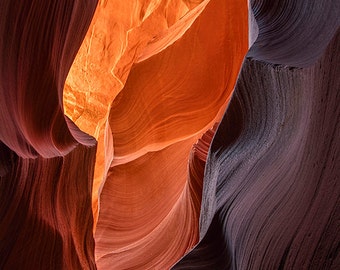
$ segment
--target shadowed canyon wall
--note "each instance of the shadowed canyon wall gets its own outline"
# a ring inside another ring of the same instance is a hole
[[[340,58],[339,43],[339,4],[330,1],[320,6],[320,2],[294,2],[294,9],[287,2],[278,4],[270,4],[260,1],[253,1],[253,10],[260,34],[249,52],[243,65],[231,101],[212,142],[208,157],[204,180],[203,197],[200,220],[200,240],[197,246],[176,264],[172,269],[338,269],[340,265],[339,246],[339,198],[340,190],[339,179],[340,169],[339,143],[340,97],[339,63]],[[317,8],[320,13],[303,14],[304,9],[311,11]],[[294,31],[283,23],[287,20],[288,26],[294,20]]]
[[[66,1],[4,1],[0,2],[0,155],[0,269],[339,269],[340,170],[339,135],[340,112],[340,50],[340,3],[334,0],[310,1],[226,0]]]
[[[36,1],[1,1],[0,48],[1,55],[0,86],[0,247],[0,269],[95,269],[94,250],[94,239],[92,234],[93,220],[91,206],[92,183],[96,150],[96,140],[79,130],[63,113],[62,95],[64,83],[70,67],[89,25],[96,6],[96,1]]]

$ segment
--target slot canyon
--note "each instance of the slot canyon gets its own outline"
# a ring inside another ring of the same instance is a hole
[[[333,0],[86,0],[0,0],[0,269],[71,269],[128,270],[167,269],[240,270],[313,269],[317,270],[340,269],[340,1]]]

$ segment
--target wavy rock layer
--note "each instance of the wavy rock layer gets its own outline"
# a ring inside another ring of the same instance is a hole
[[[0,140],[19,155],[24,158],[33,158],[40,155],[47,158],[67,154],[77,143],[68,127],[68,123],[62,111],[62,89],[66,76],[88,26],[95,5],[95,1],[80,4],[76,1],[63,1],[57,4],[43,3],[39,1],[33,1],[29,3],[12,3],[12,1],[1,1],[1,10],[3,18],[0,30],[1,40],[0,44],[1,58],[1,81],[0,120],[2,124],[0,135]],[[83,17],[81,22],[75,22],[75,18]],[[88,9],[88,15],[83,13]]]
[[[167,269],[188,251],[198,241],[198,223],[204,165],[208,147],[212,138],[211,131],[200,140],[195,148],[189,168],[188,160],[192,145],[221,117],[235,83],[244,56],[248,47],[248,11],[246,1],[227,1],[213,0],[206,4],[202,12],[180,39],[160,52],[145,59],[140,59],[132,68],[124,87],[112,103],[109,120],[112,134],[114,156],[101,194],[100,211],[95,237],[97,265],[104,270],[113,264],[118,269]],[[234,27],[232,22],[237,22],[238,27]]]
[[[111,104],[123,88],[133,64],[146,59],[163,50],[182,36],[201,12],[209,1],[155,0],[131,1],[111,0],[109,1],[100,1],[95,13],[89,29],[81,46],[66,81],[64,95],[65,113],[85,132],[95,137],[98,141],[98,149],[96,161],[92,200],[92,205],[96,224],[98,216],[98,199],[106,178],[109,167],[113,157],[112,139],[108,122]]]
[[[284,1],[274,4],[268,1],[252,1],[256,25],[249,27],[259,34],[244,63],[230,104],[213,140],[208,156],[205,174],[200,222],[200,240],[197,246],[176,264],[172,269],[338,269],[340,265],[338,246],[340,239],[338,232],[340,186],[339,181],[339,121],[340,115],[339,44],[339,4],[334,1],[326,1],[321,4],[317,1]]]
[[[307,67],[315,63],[326,48],[333,37],[339,26],[339,18],[340,2],[332,0],[318,1],[314,0],[310,1],[296,1],[289,0],[279,1],[275,3],[265,0],[250,0],[251,4],[259,31],[259,35],[255,43],[250,50],[248,56],[253,58],[271,63],[297,67]]]
[[[79,146],[66,156],[47,159],[40,157],[33,159],[23,159],[2,144],[0,157],[2,170],[6,165],[6,171],[0,172],[0,194],[1,198],[0,211],[1,222],[0,227],[0,269],[95,269],[94,252],[94,241],[92,233],[93,220],[91,208],[91,201],[92,181],[96,147]],[[79,170],[79,164],[83,165],[83,169]]]
[[[5,1],[0,2],[1,17],[0,28],[0,126],[0,269],[95,269],[94,252],[94,241],[92,233],[93,221],[91,206],[92,181],[94,170],[96,143],[94,139],[80,131],[63,113],[62,95],[63,87],[69,69],[88,27],[96,5],[96,1]]]
[[[233,97],[211,145],[207,163],[204,181],[203,198],[200,221],[200,242],[194,249],[173,267],[173,269],[337,269],[340,264],[340,257],[337,249],[340,239],[338,231],[340,185],[339,180],[339,141],[340,105],[339,90],[340,32],[338,31],[319,60],[311,66],[303,69],[267,63],[248,57],[243,65]],[[304,58],[303,53],[295,59],[299,62]]]

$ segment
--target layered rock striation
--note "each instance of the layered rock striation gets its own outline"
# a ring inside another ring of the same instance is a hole
[[[340,3],[334,0],[316,1],[265,1],[207,0],[81,1],[75,0],[47,1],[16,1],[3,0],[0,4],[0,180],[0,269],[338,269],[340,265],[339,247],[340,189],[339,181],[340,63]]]
[[[96,154],[96,140],[79,130],[63,112],[63,87],[70,67],[89,25],[96,6],[96,1],[1,1],[0,42],[0,192],[0,269],[95,269],[94,250],[94,240],[92,232],[93,222],[91,206],[92,184]]]
[[[339,20],[335,14],[339,12],[339,4],[329,2],[318,9],[319,13],[310,15],[316,20],[308,23],[303,10],[314,10],[319,2],[297,2],[292,10],[289,2],[271,5],[260,1],[254,1],[253,8],[260,35],[244,61],[232,98],[210,147],[204,179],[203,196],[200,220],[200,240],[197,246],[179,261],[172,269],[337,269],[340,264],[340,258],[337,248],[340,239],[338,231],[340,185],[339,180],[339,131],[340,105],[339,92],[340,87],[339,72]],[[294,22],[294,31],[284,24],[285,19],[289,25]],[[323,32],[323,38],[315,37],[315,31]],[[288,29],[293,33],[286,37]],[[296,32],[302,34],[293,38]],[[311,31],[310,24],[315,26]]]

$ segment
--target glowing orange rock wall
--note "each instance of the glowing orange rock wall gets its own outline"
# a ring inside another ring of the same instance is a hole
[[[90,27],[71,69],[65,85],[64,97],[65,113],[83,130],[95,137],[98,141],[98,148],[93,189],[93,209],[96,223],[98,216],[98,197],[105,181],[107,172],[113,157],[113,150],[108,146],[112,144],[109,126],[107,122],[111,104],[123,87],[133,63],[149,57],[167,47],[183,35],[204,8],[208,1],[198,4],[202,1],[184,1],[180,0],[164,1],[157,0],[151,1],[116,1],[100,1]]]
[[[107,268],[112,264],[121,269],[136,267],[150,269],[157,267],[161,269],[168,268],[195,244],[198,239],[198,222],[200,203],[193,204],[192,200],[200,190],[190,190],[188,180],[188,159],[190,150],[199,137],[218,120],[226,106],[248,46],[248,23],[247,2],[226,1],[209,1],[200,15],[182,37],[173,44],[157,54],[134,65],[124,87],[112,103],[109,120],[112,133],[114,153],[111,168],[102,191],[97,229],[95,236],[97,264],[101,268]],[[237,21],[238,29],[232,26],[231,21]],[[211,16],[216,16],[216,20],[211,20]]]

